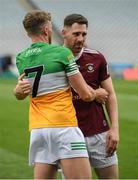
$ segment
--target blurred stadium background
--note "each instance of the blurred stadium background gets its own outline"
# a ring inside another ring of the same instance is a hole
[[[137,133],[138,125],[138,58],[138,0],[0,0],[0,179],[32,179],[32,169],[28,167],[27,159],[28,153],[29,134],[28,131],[28,100],[19,102],[12,96],[12,90],[16,83],[16,78],[18,74],[15,65],[15,57],[18,52],[32,43],[28,39],[22,25],[22,20],[27,12],[32,9],[40,9],[48,11],[52,13],[52,17],[54,30],[53,37],[53,43],[62,44],[62,39],[60,33],[64,17],[69,14],[74,13],[80,13],[87,17],[89,21],[89,28],[87,40],[87,46],[98,50],[103,53],[109,64],[111,74],[113,78],[114,84],[118,99],[119,105],[120,135],[120,145],[118,150],[120,171],[120,179],[138,179],[138,137]]]

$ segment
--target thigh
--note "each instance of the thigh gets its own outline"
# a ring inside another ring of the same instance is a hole
[[[36,163],[41,163],[50,164],[52,165],[57,164],[56,161],[56,153],[58,148],[55,143],[53,139],[52,140],[53,128],[40,128],[38,129],[33,129],[31,132],[30,140],[29,155],[29,163],[30,165],[34,165]]]
[[[35,163],[34,168],[34,179],[56,179],[57,166],[56,165],[52,165],[43,163]]]
[[[92,178],[91,173],[91,169],[90,165],[89,160],[88,158],[84,158],[80,157],[82,158],[72,158],[64,159],[60,160],[62,170],[63,170],[64,175],[66,179],[90,179]]]
[[[90,179],[91,177],[91,169],[88,157],[87,148],[86,150],[85,140],[83,135],[81,131],[78,127],[69,127],[60,131],[59,137],[60,143],[59,149],[60,157],[60,161],[61,167],[65,176],[65,178],[70,179]]]
[[[118,179],[119,178],[118,175],[119,174],[118,171],[118,165],[113,165],[108,167],[102,168],[96,168],[95,171],[99,179]]]

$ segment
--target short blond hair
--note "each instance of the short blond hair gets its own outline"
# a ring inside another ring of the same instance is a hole
[[[24,16],[23,25],[28,34],[32,35],[36,35],[44,33],[42,31],[42,28],[46,25],[47,25],[48,22],[51,21],[51,14],[48,12],[43,11],[39,10],[34,10],[32,11],[27,13],[25,17]]]

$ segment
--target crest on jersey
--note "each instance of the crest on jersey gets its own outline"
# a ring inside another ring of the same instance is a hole
[[[74,59],[74,58],[73,54],[69,54],[71,55],[67,56],[68,60],[70,61]]]
[[[86,63],[87,72],[92,73],[94,70],[93,64],[91,63],[87,64]]]

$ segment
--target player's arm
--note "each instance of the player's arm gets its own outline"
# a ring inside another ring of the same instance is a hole
[[[94,100],[96,95],[95,90],[88,86],[78,69],[77,65],[75,61],[75,59],[72,53],[69,49],[65,48],[64,49],[64,50],[62,54],[62,62],[64,65],[66,74],[69,80],[71,85],[78,94],[82,100],[90,102],[88,101],[90,101]]]
[[[107,135],[107,152],[109,155],[113,154],[113,153],[117,148],[119,140],[119,132],[118,115],[118,107],[117,100],[114,88],[112,82],[111,78],[109,76],[109,78],[101,82],[101,84],[102,88],[103,88],[107,91],[109,95],[108,94],[108,98],[106,102],[106,107],[111,124],[110,129]]]
[[[80,72],[77,73],[71,76],[68,76],[69,82],[70,80],[71,85],[75,90],[78,94],[82,100],[90,102],[88,101],[90,101],[94,100],[96,95],[96,91],[89,86],[87,84],[82,76]]]
[[[26,75],[25,74],[21,74],[23,75],[19,76],[17,84],[13,91],[13,92],[15,96],[18,100],[22,100],[26,98],[30,93],[32,89],[32,87],[30,83],[26,80],[25,80],[22,78]]]

